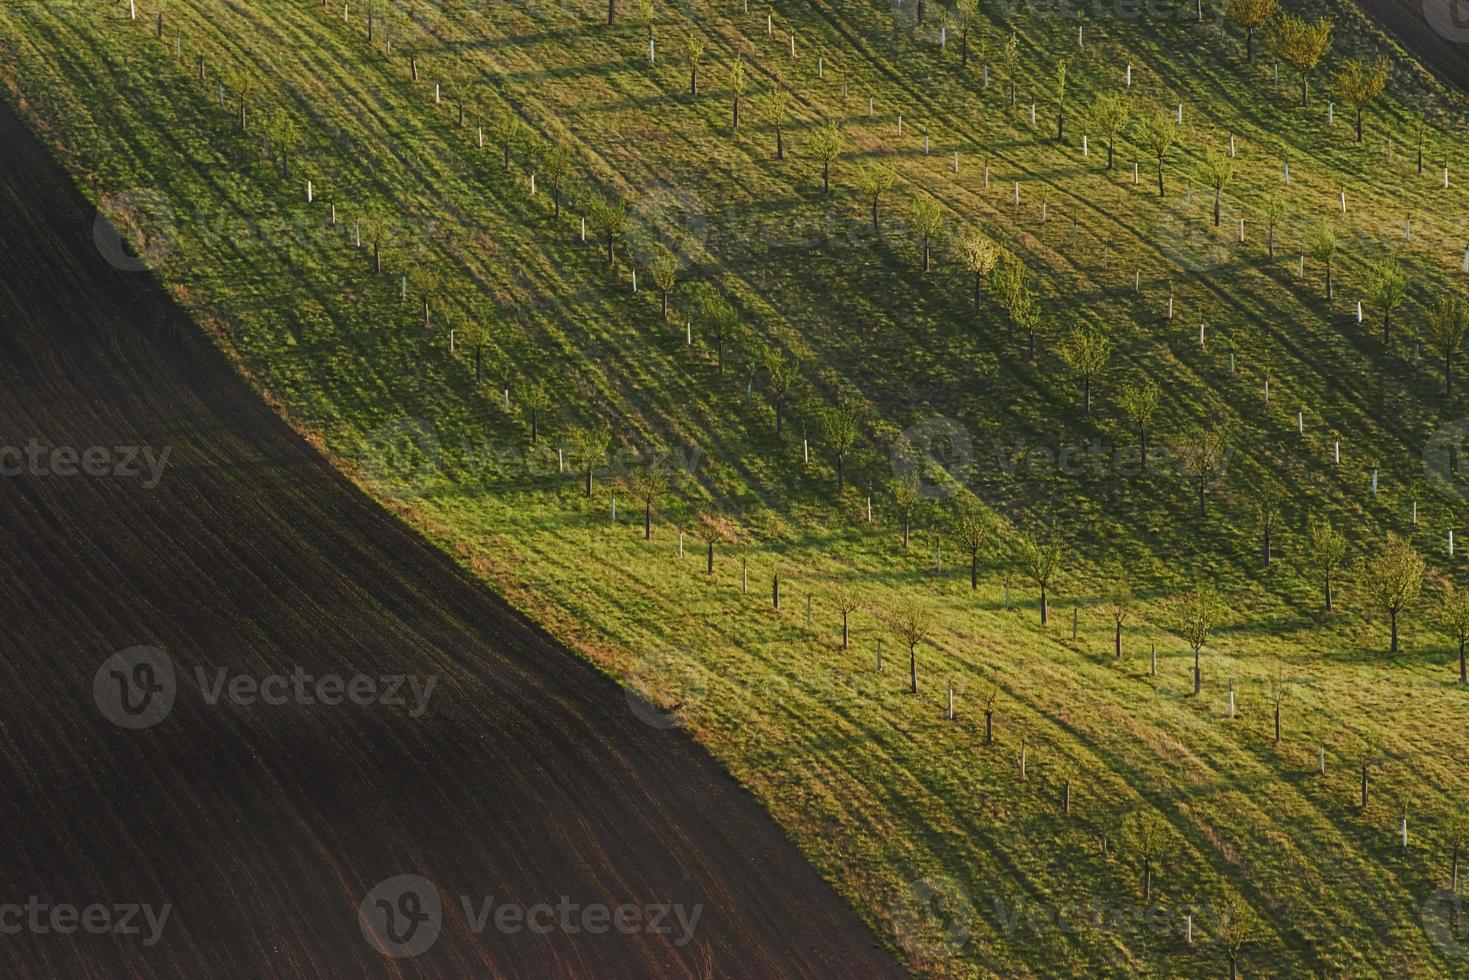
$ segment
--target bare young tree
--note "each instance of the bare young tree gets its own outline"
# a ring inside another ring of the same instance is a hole
[[[651,540],[651,517],[656,502],[668,488],[669,482],[666,474],[655,467],[653,465],[637,470],[628,477],[627,483],[630,494],[644,505],[644,540]]]
[[[933,627],[933,615],[927,608],[914,599],[906,598],[901,600],[884,615],[885,623],[898,639],[907,647],[910,657],[910,693],[917,694],[916,647],[928,639]]]
[[[1333,261],[1340,247],[1340,242],[1333,224],[1328,220],[1322,220],[1308,241],[1307,246],[1312,258],[1323,263],[1325,271],[1325,298],[1329,300],[1334,297]]]
[[[571,431],[569,438],[570,446],[574,458],[579,460],[584,469],[584,495],[589,500],[593,495],[594,475],[597,467],[606,462],[608,450],[611,443],[611,430],[604,425],[593,427],[579,427]]]
[[[1280,500],[1274,488],[1269,483],[1263,483],[1257,488],[1254,498],[1255,517],[1262,534],[1262,553],[1263,563],[1268,567],[1272,558],[1272,537],[1280,517]]]
[[[1278,745],[1281,740],[1282,705],[1291,692],[1292,683],[1286,672],[1285,662],[1278,657],[1266,679],[1267,695],[1273,707],[1274,744]]]
[[[1175,442],[1175,451],[1185,472],[1196,485],[1200,517],[1206,516],[1206,493],[1211,482],[1221,477],[1226,461],[1227,446],[1224,432],[1218,427],[1194,427]]]
[[[1142,863],[1142,894],[1144,903],[1151,902],[1154,871],[1157,864],[1164,854],[1168,845],[1170,827],[1165,819],[1151,810],[1140,810],[1130,813],[1124,820],[1122,830],[1127,845],[1137,856]]]
[[[834,590],[832,596],[832,602],[841,615],[842,631],[841,647],[844,651],[849,648],[849,624],[851,615],[863,607],[864,603],[858,593],[848,585],[839,585]]]
[[[1217,228],[1221,222],[1221,213],[1222,193],[1234,177],[1236,170],[1236,160],[1215,148],[1211,147],[1206,150],[1202,168],[1202,175],[1205,182],[1213,191],[1213,223]]]
[[[1125,576],[1119,573],[1114,577],[1107,601],[1108,608],[1114,621],[1114,659],[1120,661],[1122,654],[1122,632],[1124,624],[1132,614],[1134,602],[1131,584]]]
[[[978,693],[978,699],[983,711],[985,729],[984,744],[989,745],[993,744],[993,718],[996,705],[1002,691],[997,675],[993,671],[989,671],[980,686]]]
[[[694,531],[706,546],[706,575],[713,575],[716,545],[734,540],[735,534],[733,522],[727,517],[723,515],[701,512]]]

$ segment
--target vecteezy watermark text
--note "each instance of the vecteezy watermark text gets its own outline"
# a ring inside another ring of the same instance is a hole
[[[0,477],[62,477],[83,476],[99,478],[141,479],[143,488],[152,490],[159,485],[172,451],[170,445],[158,450],[145,446],[93,446],[82,448],[71,446],[47,446],[34,436],[23,445],[0,445]]]
[[[94,902],[79,906],[71,903],[42,901],[38,896],[31,895],[23,902],[0,902],[0,934],[69,935],[80,933],[93,935],[142,936],[142,946],[151,947],[158,943],[172,911],[171,904],[152,905],[147,903],[109,903]]]
[[[287,671],[259,675],[232,671],[226,667],[195,667],[191,674],[204,704],[211,707],[226,703],[239,707],[296,705],[305,707],[351,705],[402,708],[410,718],[418,719],[426,712],[438,681],[438,675],[313,673],[298,664]],[[155,726],[168,716],[179,693],[178,675],[171,656],[155,647],[137,646],[115,653],[100,665],[93,679],[93,699],[102,715],[122,728],[141,729]]]
[[[577,902],[565,894],[552,901],[528,903],[496,900],[495,896],[460,895],[456,904],[470,932],[479,937],[490,931],[503,935],[602,935],[613,933],[624,935],[670,936],[674,946],[683,947],[692,941],[703,911],[703,904]],[[436,885],[420,875],[404,874],[385,879],[367,892],[358,908],[359,925],[366,941],[385,956],[402,959],[419,955],[433,946],[443,928],[444,908]]]

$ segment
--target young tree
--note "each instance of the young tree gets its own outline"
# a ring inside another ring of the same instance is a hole
[[[671,294],[677,283],[678,265],[676,257],[666,247],[659,247],[650,263],[650,271],[655,284],[660,293],[661,318],[667,321],[670,315],[670,300]]]
[[[1327,518],[1313,518],[1309,522],[1306,546],[1306,554],[1310,562],[1323,575],[1324,585],[1325,611],[1331,613],[1333,599],[1332,576],[1346,556],[1348,546],[1345,535],[1335,529]]]
[[[1368,288],[1368,300],[1382,310],[1383,318],[1383,344],[1385,348],[1389,344],[1391,315],[1405,300],[1408,288],[1407,279],[1397,258],[1392,256],[1386,256],[1372,264]]]
[[[1458,644],[1459,679],[1460,686],[1469,685],[1469,670],[1466,670],[1466,643],[1469,643],[1469,591],[1458,590],[1451,581],[1445,585],[1439,608],[1439,620],[1442,627]]]
[[[1426,566],[1425,561],[1410,542],[1389,531],[1385,544],[1364,564],[1362,577],[1364,590],[1373,606],[1388,614],[1390,621],[1390,654],[1398,653],[1400,614],[1419,596]]]
[[[264,127],[264,134],[274,153],[275,157],[279,162],[282,179],[290,179],[290,155],[301,141],[301,134],[298,125],[285,109],[277,108],[266,120]]]
[[[808,141],[811,150],[822,162],[823,193],[830,193],[830,170],[832,164],[842,152],[844,140],[841,130],[835,122],[828,122],[817,128]]]
[[[1163,855],[1168,841],[1169,825],[1161,816],[1150,810],[1139,810],[1129,814],[1123,821],[1123,834],[1129,848],[1135,852],[1142,863],[1142,884],[1143,902],[1151,902],[1153,875],[1156,864]]]
[[[540,420],[551,407],[550,393],[542,381],[535,380],[525,387],[520,396],[519,403],[529,420],[529,432],[531,445],[536,445],[538,441]]]
[[[1106,136],[1107,154],[1107,170],[1111,171],[1114,167],[1116,135],[1127,126],[1130,116],[1130,108],[1124,91],[1099,95],[1091,108],[1090,115],[1091,122]]]
[[[934,200],[926,196],[919,196],[914,199],[910,213],[910,221],[916,233],[920,236],[922,250],[923,272],[931,272],[932,239],[940,233],[942,226],[942,214],[938,205]]]
[[[779,351],[767,351],[764,366],[767,372],[769,384],[769,393],[775,417],[775,435],[778,439],[782,435],[784,405],[792,389],[800,378],[798,365]]]
[[[1206,150],[1203,166],[1203,176],[1205,183],[1214,191],[1213,210],[1213,222],[1216,227],[1220,226],[1222,193],[1234,176],[1236,168],[1236,161],[1225,153],[1211,147]]]
[[[627,482],[629,493],[636,499],[642,502],[644,507],[644,540],[651,540],[651,516],[655,503],[668,487],[667,475],[651,465],[632,473]]]
[[[585,480],[585,498],[590,499],[593,494],[594,473],[597,466],[605,462],[611,441],[611,434],[606,425],[588,428],[578,427],[572,430],[569,436],[570,447],[574,458],[578,460],[584,468]]]
[[[1179,600],[1176,612],[1178,631],[1189,644],[1194,654],[1193,678],[1195,696],[1201,692],[1201,649],[1224,616],[1226,607],[1222,599],[1212,586],[1200,582],[1192,588]]]
[[[1263,563],[1268,567],[1272,558],[1272,537],[1280,516],[1280,500],[1272,486],[1263,482],[1254,496],[1254,506],[1255,516],[1262,534],[1262,551]]]
[[[699,90],[699,69],[700,63],[706,51],[706,43],[702,36],[691,29],[686,35],[685,42],[685,48],[690,70],[690,95],[697,97]]]
[[[722,376],[725,369],[725,350],[737,333],[739,321],[738,313],[713,287],[704,290],[700,295],[698,305],[699,320],[715,347],[718,374]]]
[[[1410,125],[1410,137],[1416,152],[1417,174],[1422,176],[1424,168],[1424,154],[1430,131],[1426,116],[1420,111],[1413,119]]]
[[[414,265],[408,272],[409,284],[422,303],[423,321],[425,331],[432,330],[432,303],[442,286],[442,278],[437,270],[426,259]]]
[[[1110,341],[1098,328],[1087,324],[1077,326],[1060,346],[1057,353],[1069,370],[1082,382],[1084,398],[1084,413],[1090,416],[1091,410],[1093,381],[1105,369],[1110,353]]]
[[[737,54],[730,70],[730,88],[732,99],[732,129],[737,130],[740,122],[740,115],[741,101],[747,90],[748,82],[742,55]]]
[[[993,745],[993,718],[996,704],[1002,691],[997,675],[994,670],[986,671],[985,680],[981,683],[978,693],[978,700],[982,707],[985,725],[984,745]]]
[[[1157,409],[1159,398],[1159,388],[1151,379],[1144,377],[1135,383],[1124,383],[1120,388],[1118,394],[1118,404],[1127,420],[1138,431],[1141,464],[1144,469],[1147,464],[1147,433]]]
[[[695,532],[706,545],[706,575],[712,575],[714,571],[715,548],[717,544],[731,541],[735,537],[733,524],[726,516],[700,512]]]
[[[1133,591],[1129,580],[1120,573],[1114,577],[1108,597],[1108,607],[1114,622],[1114,659],[1120,661],[1122,654],[1122,629],[1133,610]]]
[[[1002,52],[1002,60],[1005,66],[1008,80],[1010,99],[1010,108],[1016,108],[1018,97],[1018,74],[1020,58],[1020,40],[1017,31],[1013,30],[1005,43]]]
[[[546,185],[550,188],[553,201],[554,214],[558,219],[561,214],[561,207],[565,184],[571,170],[571,155],[568,149],[560,144],[553,144],[544,151],[541,160],[541,169]]]
[[[856,172],[855,181],[858,191],[871,199],[871,217],[874,234],[880,236],[879,207],[881,196],[891,190],[897,179],[897,172],[891,165],[881,162],[869,162],[861,165]]]
[[[777,82],[766,97],[766,114],[773,127],[776,139],[776,160],[784,160],[783,126],[789,110],[790,98],[789,91]]]
[[[1228,958],[1230,980],[1239,980],[1239,959],[1244,947],[1255,939],[1259,929],[1257,917],[1248,904],[1236,894],[1232,893],[1222,903],[1215,906],[1214,911],[1217,922],[1216,928],[1218,940]]]
[[[987,509],[971,492],[963,491],[954,498],[954,534],[970,557],[970,572],[971,590],[976,590],[980,554],[988,541],[993,529],[994,523]]]
[[[1226,436],[1219,427],[1204,428],[1195,426],[1175,442],[1175,451],[1185,472],[1197,485],[1200,518],[1206,516],[1206,493],[1209,483],[1222,475],[1227,453]]]
[[[1365,108],[1384,91],[1389,73],[1389,62],[1384,56],[1369,62],[1362,59],[1350,59],[1336,78],[1336,89],[1342,100],[1355,109],[1355,134],[1357,143],[1361,143],[1363,138],[1363,117]]]
[[[837,474],[837,492],[839,497],[844,493],[845,483],[845,462],[856,441],[858,430],[858,424],[855,414],[844,406],[839,405],[820,413],[820,424],[823,440],[834,456]]]
[[[1286,199],[1279,191],[1272,191],[1266,198],[1262,209],[1267,225],[1267,253],[1270,258],[1274,259],[1277,227],[1283,222],[1287,215]]]
[[[1329,221],[1323,220],[1317,228],[1308,243],[1310,253],[1314,259],[1325,264],[1325,295],[1328,300],[1333,299],[1334,293],[1332,270],[1334,257],[1339,249],[1339,241],[1333,224]]]
[[[607,268],[612,269],[615,264],[615,252],[616,240],[625,233],[628,222],[628,214],[626,202],[621,200],[614,200],[604,195],[596,194],[588,202],[589,215],[595,228],[602,234],[606,241]]]
[[[1255,33],[1268,25],[1278,12],[1278,0],[1224,0],[1224,12],[1234,21],[1246,31],[1247,62],[1253,59],[1253,44]]]
[[[969,53],[969,34],[979,15],[978,9],[979,5],[978,0],[955,0],[954,9],[955,19],[960,35],[960,63],[961,71],[967,68]]]
[[[1044,626],[1048,621],[1048,590],[1060,572],[1064,556],[1063,548],[1060,542],[1041,532],[1024,532],[1018,535],[1015,546],[1015,557],[1021,570],[1040,591],[1040,619]]]
[[[984,280],[993,272],[1000,258],[1000,249],[990,238],[977,228],[968,231],[959,242],[960,259],[963,267],[973,275],[973,299],[975,310],[979,311],[981,304],[981,287]]]
[[[1068,67],[1065,59],[1060,59],[1056,65],[1054,75],[1054,82],[1057,107],[1057,142],[1064,142],[1065,118]]]
[[[884,619],[889,628],[902,643],[906,645],[910,655],[910,693],[917,694],[916,647],[928,638],[932,629],[933,620],[931,611],[910,597],[901,600],[885,614]]]
[[[1292,685],[1286,672],[1284,662],[1277,658],[1266,679],[1267,695],[1273,707],[1274,743],[1278,745],[1281,739],[1282,704],[1291,691]]]
[[[1179,126],[1174,115],[1166,110],[1159,110],[1151,116],[1143,120],[1139,127],[1138,142],[1153,155],[1156,161],[1159,196],[1165,197],[1164,166],[1167,155],[1179,138]]]
[[[832,598],[833,604],[841,614],[842,632],[841,648],[845,650],[849,648],[849,626],[850,616],[863,607],[864,603],[856,591],[845,585],[840,585],[835,588]]]
[[[1469,814],[1459,806],[1443,821],[1442,835],[1450,853],[1450,868],[1449,891],[1456,896],[1459,890],[1459,877],[1461,853],[1469,844]]]
[[[495,114],[491,122],[491,131],[500,144],[502,151],[502,170],[506,171],[510,170],[512,150],[522,131],[522,124],[520,118],[512,110],[506,110]]]
[[[1283,13],[1274,23],[1270,45],[1280,59],[1298,70],[1301,81],[1301,107],[1309,105],[1308,74],[1314,70],[1330,48],[1333,23],[1327,18],[1311,21]]]
[[[1452,368],[1453,356],[1460,350],[1466,333],[1469,329],[1469,312],[1458,295],[1450,293],[1439,296],[1428,312],[1421,336],[1426,347],[1444,361],[1445,398],[1451,393]]]
[[[891,491],[900,516],[903,548],[908,549],[910,541],[911,519],[921,499],[921,489],[917,477],[910,475],[894,480],[891,486]]]

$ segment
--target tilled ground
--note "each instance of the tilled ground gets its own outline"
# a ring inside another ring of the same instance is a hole
[[[684,735],[644,724],[615,685],[553,642],[357,491],[263,405],[146,273],[116,270],[95,248],[92,211],[9,109],[0,113],[0,446],[39,452],[39,462],[6,453],[0,483],[0,932],[0,971],[9,976],[880,976],[898,973],[889,957],[760,809]],[[215,703],[205,697],[219,670],[256,679],[276,675],[437,679],[422,713],[405,687],[405,705]],[[108,720],[126,694],[135,708],[166,678],[129,662],[98,672],[112,655],[142,644],[163,651],[175,673],[173,708],[152,727],[129,729]],[[412,896],[442,903],[439,938],[416,957],[385,957],[366,940],[358,908],[377,883],[407,873],[424,877],[405,893],[392,884],[368,901],[368,926],[397,952],[415,951],[432,931]],[[134,905],[170,908],[160,929],[134,913],[124,935],[112,930]],[[106,475],[71,475],[62,447],[74,448]],[[169,454],[158,481],[130,446]],[[460,899],[492,915],[477,935]],[[523,924],[513,910],[550,905]],[[62,908],[101,906],[70,922]],[[616,919],[600,920],[589,903],[608,905]]]

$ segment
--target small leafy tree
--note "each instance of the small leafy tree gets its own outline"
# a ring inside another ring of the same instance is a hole
[[[1469,846],[1469,813],[1460,806],[1456,806],[1455,810],[1443,821],[1441,833],[1450,853],[1449,891],[1456,895],[1459,890],[1459,877],[1461,853]]]
[[[1214,907],[1217,937],[1228,959],[1230,980],[1239,980],[1239,959],[1244,947],[1255,939],[1259,930],[1258,918],[1248,904],[1236,894],[1231,893],[1224,901]]]
[[[1357,143],[1361,143],[1363,138],[1363,116],[1366,107],[1384,91],[1389,73],[1389,62],[1384,56],[1369,62],[1363,59],[1350,59],[1336,78],[1336,89],[1342,100],[1355,109],[1355,134]]]
[[[561,207],[565,184],[571,169],[571,155],[569,150],[561,144],[553,144],[544,151],[541,161],[541,169],[545,182],[551,191],[555,216],[559,218],[561,214]]]
[[[1462,346],[1465,335],[1469,328],[1469,313],[1460,297],[1455,294],[1450,293],[1440,295],[1428,312],[1421,338],[1427,348],[1444,362],[1445,398],[1451,393],[1452,369],[1453,358]]]
[[[830,121],[817,128],[809,140],[811,150],[822,162],[822,171],[823,193],[830,193],[830,173],[832,164],[839,156],[844,146],[844,138],[840,128],[836,123]]]
[[[1115,153],[1115,141],[1117,134],[1124,130],[1130,120],[1130,109],[1125,92],[1117,92],[1098,95],[1090,111],[1090,120],[1106,138],[1107,154],[1107,168],[1110,172],[1114,167]]]
[[[997,701],[1002,692],[998,677],[994,670],[986,671],[985,680],[981,683],[978,693],[978,700],[982,707],[985,724],[985,733],[984,744],[989,745],[993,744],[993,717]]]
[[[890,487],[901,522],[902,544],[905,549],[909,548],[912,516],[922,498],[920,485],[916,476],[911,475],[895,479]]]
[[[264,134],[279,162],[282,179],[290,179],[290,155],[300,143],[301,135],[299,127],[289,113],[283,108],[277,108],[266,120],[264,126]]]
[[[929,638],[933,624],[932,613],[917,601],[909,597],[901,600],[884,615],[887,626],[907,648],[910,656],[910,693],[917,694],[916,647]]]
[[[732,100],[732,129],[739,130],[741,101],[747,91],[748,81],[742,55],[737,54],[730,70],[730,88]]]
[[[677,283],[678,265],[676,257],[666,248],[659,248],[650,262],[650,271],[655,284],[660,292],[661,317],[666,321],[670,315],[670,297]]]
[[[1185,472],[1197,486],[1200,518],[1206,515],[1206,494],[1209,484],[1222,475],[1227,453],[1226,437],[1222,429],[1215,427],[1204,428],[1195,426],[1175,442],[1175,451]]]
[[[1088,324],[1083,324],[1076,327],[1058,349],[1058,355],[1073,375],[1081,381],[1083,388],[1085,414],[1090,415],[1091,411],[1093,382],[1105,368],[1110,355],[1110,341],[1099,329]]]
[[[959,241],[959,254],[962,266],[973,275],[973,300],[976,311],[980,310],[982,282],[994,271],[1000,256],[1000,248],[986,235],[977,228],[969,230]]]
[[[519,399],[521,407],[528,417],[530,441],[535,446],[538,442],[540,420],[551,407],[551,399],[549,391],[542,381],[536,379],[524,388]]]
[[[1246,31],[1246,41],[1247,61],[1252,60],[1253,54],[1253,43],[1255,34],[1269,24],[1278,11],[1278,0],[1225,0],[1223,5],[1226,15]]]
[[[1333,23],[1327,18],[1311,21],[1290,15],[1281,15],[1273,24],[1271,46],[1280,59],[1298,70],[1301,82],[1301,107],[1309,105],[1308,74],[1314,70],[1330,48]]]
[[[409,286],[420,299],[425,332],[432,329],[432,305],[442,286],[442,277],[436,268],[427,260],[421,260],[408,271]]]
[[[1386,256],[1372,264],[1368,287],[1368,299],[1383,312],[1383,345],[1388,346],[1392,313],[1405,301],[1408,289],[1408,283],[1400,262],[1394,256]]]
[[[1132,586],[1126,576],[1119,573],[1113,578],[1107,601],[1109,611],[1114,621],[1114,658],[1120,661],[1122,654],[1122,630],[1125,623],[1132,613],[1134,603]]]
[[[1213,222],[1216,227],[1220,225],[1222,193],[1234,176],[1236,169],[1236,161],[1223,152],[1211,147],[1206,151],[1203,166],[1204,182],[1214,191],[1213,208]]]
[[[921,241],[923,269],[925,273],[931,271],[932,240],[940,233],[942,226],[942,215],[938,204],[927,196],[915,197],[910,214],[910,221]]]
[[[1156,864],[1164,854],[1169,838],[1169,825],[1161,816],[1149,809],[1131,812],[1124,820],[1122,829],[1126,844],[1137,856],[1142,864],[1142,893],[1144,903],[1151,901],[1153,878]]]
[[[502,151],[502,169],[508,172],[510,168],[512,150],[522,131],[522,124],[518,115],[508,109],[496,114],[492,119],[491,126],[492,133],[499,143]]]
[[[705,331],[713,343],[716,354],[717,371],[722,376],[725,369],[725,350],[734,338],[738,328],[739,318],[737,313],[727,300],[711,287],[704,290],[700,295],[698,305],[698,318]]]
[[[1262,553],[1263,563],[1268,566],[1272,558],[1272,537],[1280,517],[1280,499],[1273,487],[1267,483],[1262,483],[1257,489],[1254,498],[1254,510],[1256,519],[1262,534]]]
[[[828,409],[820,414],[820,424],[823,440],[834,457],[837,475],[837,489],[838,497],[845,492],[845,463],[856,441],[858,430],[856,415],[847,407],[839,405]]]
[[[1016,537],[1015,558],[1020,569],[1040,591],[1040,619],[1044,626],[1048,621],[1048,591],[1061,571],[1064,555],[1061,543],[1043,532],[1023,532]]]
[[[1333,224],[1329,221],[1321,221],[1308,243],[1309,251],[1313,258],[1323,263],[1325,268],[1325,295],[1328,300],[1334,297],[1333,276],[1333,260],[1339,248],[1339,240]]]
[[[1017,31],[1012,30],[1002,49],[1002,61],[1006,68],[1009,90],[1011,109],[1016,108],[1018,97],[1018,75],[1020,59],[1020,39]]]
[[[1287,207],[1285,197],[1278,191],[1272,191],[1266,198],[1262,208],[1267,227],[1267,253],[1270,258],[1274,259],[1277,228],[1287,217]]]
[[[1194,655],[1193,684],[1195,696],[1201,692],[1201,650],[1214,630],[1220,623],[1227,608],[1222,599],[1212,586],[1201,582],[1192,588],[1178,601],[1176,614],[1178,631],[1190,646]]]
[[[1291,692],[1292,684],[1287,674],[1284,662],[1277,658],[1266,680],[1267,695],[1273,707],[1274,744],[1279,744],[1282,736],[1282,705]]]
[[[783,127],[788,114],[791,97],[789,91],[777,81],[766,97],[765,109],[767,117],[773,126],[776,142],[776,160],[784,160],[784,150]]]
[[[1323,577],[1324,587],[1325,611],[1332,612],[1333,593],[1332,582],[1334,573],[1346,556],[1348,547],[1345,535],[1334,528],[1328,519],[1313,517],[1309,523],[1306,545],[1306,554],[1310,562]]]
[[[702,35],[690,29],[685,38],[685,49],[688,60],[690,73],[690,96],[697,96],[699,91],[699,71],[700,63],[707,49],[706,43]]]
[[[591,198],[588,206],[591,219],[594,226],[604,238],[606,245],[607,265],[609,269],[614,268],[616,242],[626,231],[628,223],[628,214],[626,202],[621,200],[614,200],[604,195],[596,194]]]
[[[979,557],[990,537],[994,524],[990,514],[974,494],[964,491],[955,498],[953,520],[955,536],[970,558],[970,572],[971,590],[977,589]]]
[[[779,351],[772,350],[766,352],[764,365],[768,376],[770,397],[775,417],[775,435],[778,439],[782,435],[784,407],[788,396],[800,377],[798,365]]]
[[[1141,464],[1145,469],[1147,462],[1147,435],[1157,409],[1159,400],[1159,388],[1151,379],[1144,377],[1136,382],[1124,383],[1118,391],[1118,405],[1129,423],[1138,433]]]
[[[1057,108],[1057,142],[1064,142],[1065,120],[1065,113],[1068,73],[1068,66],[1065,59],[1061,59],[1056,64],[1054,74],[1054,86]]]
[[[1441,599],[1439,614],[1439,620],[1442,628],[1457,642],[1460,686],[1469,685],[1469,670],[1466,670],[1466,643],[1469,643],[1469,591],[1457,589],[1452,583],[1447,583]]]
[[[1180,127],[1173,114],[1165,110],[1158,110],[1139,125],[1138,142],[1151,153],[1156,161],[1158,190],[1160,198],[1165,196],[1164,167],[1167,156],[1178,140]]]
[[[891,165],[880,162],[868,162],[860,166],[856,172],[855,181],[858,192],[871,199],[871,220],[874,234],[880,235],[879,214],[880,198],[892,189],[897,179],[897,172]]]
[[[629,493],[643,504],[644,512],[644,540],[651,540],[651,515],[656,502],[669,486],[666,474],[655,467],[650,465],[631,474],[627,481]]]
[[[979,0],[955,0],[954,9],[955,20],[960,33],[960,65],[961,71],[967,67],[969,54],[969,35],[979,15]]]
[[[1418,596],[1421,590],[1426,563],[1409,541],[1389,532],[1382,547],[1364,563],[1362,576],[1364,590],[1372,605],[1390,617],[1390,654],[1397,654],[1399,647],[1399,617]]]

